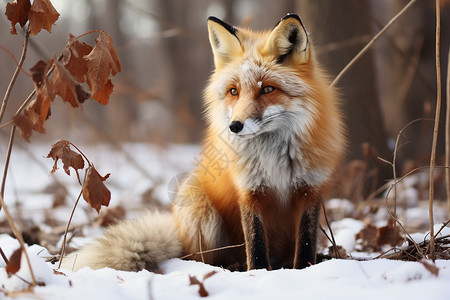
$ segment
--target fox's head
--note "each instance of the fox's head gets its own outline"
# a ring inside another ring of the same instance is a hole
[[[231,135],[251,138],[265,132],[275,131],[280,129],[294,131],[300,135],[313,128],[320,117],[321,106],[327,106],[326,102],[320,93],[330,91],[326,82],[315,64],[313,55],[308,38],[308,34],[298,15],[288,13],[271,31],[261,32],[253,32],[247,29],[233,27],[214,17],[208,19],[209,37],[214,56],[215,71],[206,90],[205,97],[208,119],[212,126],[216,126],[219,131],[228,128]]]

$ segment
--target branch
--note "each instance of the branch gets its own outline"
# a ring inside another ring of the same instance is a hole
[[[1,122],[3,117],[6,110],[6,108],[9,98],[11,92],[17,78],[24,62],[26,57],[26,52],[27,52],[30,30],[28,29],[25,36],[24,46],[23,47],[21,57],[14,73],[9,84],[1,105],[0,112],[0,124]]]
[[[336,77],[331,84],[333,88],[336,84],[349,69],[365,54],[368,52],[368,51],[372,46],[379,38],[382,35],[398,20],[400,16],[412,6],[416,1],[417,0],[412,0],[396,15],[384,26],[382,30],[380,30],[364,48],[352,59]]]
[[[25,244],[23,238],[22,233],[15,225],[13,219],[8,210],[4,202],[3,196],[0,195],[0,203],[3,208],[7,218],[9,224],[13,232],[20,244],[23,253],[24,253],[29,269],[32,281],[31,286],[36,286],[37,282],[34,275],[29,257],[25,247]],[[14,126],[13,129],[15,128]]]

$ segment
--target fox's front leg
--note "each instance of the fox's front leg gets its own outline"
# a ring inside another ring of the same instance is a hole
[[[299,216],[297,222],[295,247],[294,268],[301,269],[307,267],[316,263],[316,256],[317,234],[321,199],[318,192],[307,190],[306,192],[302,190],[301,196],[303,203],[301,211],[299,211]]]
[[[268,254],[267,240],[265,235],[263,223],[261,219],[258,215],[254,208],[249,205],[244,204],[240,206],[241,212],[241,218],[245,242],[247,266],[247,270],[256,269],[270,269]]]

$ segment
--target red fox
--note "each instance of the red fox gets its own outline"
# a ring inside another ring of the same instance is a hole
[[[256,32],[231,26],[213,16],[208,19],[209,38],[214,56],[215,69],[206,88],[204,99],[206,110],[207,130],[197,168],[184,181],[177,194],[171,214],[151,213],[137,220],[125,221],[108,229],[104,237],[85,247],[64,262],[64,267],[78,269],[84,266],[95,268],[109,267],[124,270],[157,269],[161,262],[170,258],[185,257],[218,266],[249,269],[304,268],[316,262],[316,239],[321,198],[320,193],[329,180],[344,151],[345,137],[338,99],[327,78],[316,62],[308,34],[297,14],[287,14],[270,32]],[[240,244],[244,246],[226,247]]]

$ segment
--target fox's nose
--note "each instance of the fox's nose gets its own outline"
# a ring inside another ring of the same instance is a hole
[[[233,121],[229,126],[229,128],[232,132],[237,134],[238,133],[243,130],[244,124],[242,122],[238,121]]]

